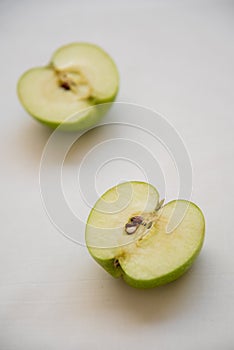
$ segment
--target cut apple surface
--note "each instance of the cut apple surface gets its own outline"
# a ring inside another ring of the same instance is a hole
[[[119,81],[118,71],[115,64],[108,54],[99,47],[95,45],[86,43],[75,43],[61,47],[53,55],[49,66],[34,68],[29,70],[23,74],[18,83],[18,95],[21,102],[25,109],[34,117],[40,121],[52,127],[56,127],[62,124],[65,129],[84,129],[93,125],[98,122],[108,108],[95,108],[96,105],[114,101],[118,91]]]
[[[149,184],[141,182],[126,182],[110,189],[97,201],[89,216],[86,227],[86,243],[90,253],[97,262],[114,277],[122,277],[130,286],[141,288],[148,288],[158,286],[173,281],[182,275],[191,265],[200,251],[204,240],[205,222],[201,210],[191,202],[183,200],[172,201],[163,206],[159,201],[158,193],[154,187]],[[169,225],[173,229],[168,230]],[[176,223],[173,228],[172,222]]]

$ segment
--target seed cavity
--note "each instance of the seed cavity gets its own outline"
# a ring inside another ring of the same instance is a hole
[[[127,223],[125,226],[125,232],[130,235],[131,234],[135,233],[136,229],[137,231],[138,225],[137,223]]]
[[[153,221],[148,221],[150,220],[144,221],[144,218],[141,216],[133,216],[135,217],[131,217],[129,221],[125,226],[125,232],[129,235],[130,235],[136,232],[137,229],[141,226],[142,226],[147,230],[151,228],[153,223]]]
[[[56,71],[58,79],[58,82],[61,88],[65,90],[69,90],[75,94],[78,100],[82,100],[90,98],[92,94],[92,90],[90,84],[88,80],[82,72],[77,69],[75,69],[70,71],[66,71],[60,70],[62,71]]]

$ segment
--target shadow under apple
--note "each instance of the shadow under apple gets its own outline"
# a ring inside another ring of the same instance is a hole
[[[28,120],[21,123],[19,127],[12,132],[11,137],[11,146],[16,152],[17,157],[14,157],[14,161],[18,162],[17,159],[25,166],[29,166],[33,165],[38,167],[39,166],[43,150],[49,138],[53,131],[47,127],[42,125],[34,120]]]
[[[110,295],[105,288],[106,282],[103,286],[103,295],[101,296],[102,302],[100,301],[94,305],[94,300],[90,300],[91,306],[95,312],[110,313],[112,318],[117,314],[122,313],[126,316],[127,313],[130,328],[137,324],[156,323],[160,323],[172,318],[177,317],[181,314],[193,312],[196,304],[199,303],[199,298],[204,280],[200,278],[204,258],[202,254],[192,267],[181,277],[177,280],[166,285],[150,289],[136,289],[127,285],[122,279],[113,279],[110,277],[110,290]]]

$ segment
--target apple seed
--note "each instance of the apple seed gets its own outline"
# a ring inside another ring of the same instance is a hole
[[[143,221],[143,217],[139,216],[136,216],[131,218],[131,222],[138,224],[141,224]]]
[[[65,90],[70,90],[70,86],[69,86],[68,82],[63,82],[60,86]]]
[[[136,230],[138,226],[138,224],[136,223],[127,223],[125,226],[125,230],[127,234],[133,234]]]

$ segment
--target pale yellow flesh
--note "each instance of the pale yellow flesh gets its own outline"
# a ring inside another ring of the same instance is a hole
[[[134,214],[139,215],[143,211],[153,211],[158,203],[158,193],[153,186],[138,182],[127,183],[121,184],[107,192],[100,198],[91,212],[88,221],[86,229],[86,240],[87,244],[91,249],[92,254],[98,258],[103,259],[110,259],[116,257],[119,252],[119,247],[134,240],[133,236],[123,235],[123,226],[128,221],[130,216]]]
[[[123,248],[119,258],[120,265],[127,275],[131,276],[134,280],[148,280],[157,278],[168,274],[184,265],[197,251],[203,241],[204,229],[204,221],[203,216],[198,208],[193,204],[186,201],[173,201],[165,206],[159,213],[159,218],[153,226],[149,233],[142,239],[124,247]],[[181,207],[183,207],[185,215],[181,219],[181,223],[171,232],[167,234],[167,226],[173,211],[177,211],[181,214]],[[176,208],[177,205],[180,209]]]
[[[85,100],[78,100],[75,94],[71,91],[59,87],[58,78],[53,69],[48,67],[40,67],[29,70],[20,80],[18,88],[19,96],[24,106],[25,106],[29,113],[35,116],[51,122],[63,122],[66,118],[69,123],[75,121],[71,117],[79,111],[84,110],[92,104]],[[82,117],[82,113],[75,115],[77,120]]]
[[[130,236],[125,233],[124,228],[125,224],[131,216],[145,211],[145,194],[148,193],[149,185],[144,183],[131,182],[134,195],[133,199],[126,208],[118,213],[113,214],[96,211],[99,209],[104,198],[107,203],[116,199],[116,188],[109,190],[96,204],[89,217],[86,230],[86,241],[90,252],[95,259],[103,262],[113,259],[117,260],[124,274],[136,281],[144,281],[156,280],[170,274],[184,266],[196,256],[201,247],[204,237],[204,218],[198,207],[192,203],[187,201],[174,201],[169,203],[156,213],[156,219],[151,229],[142,236],[140,231],[136,234]],[[152,212],[155,208],[158,200],[158,196],[151,186],[150,196],[147,201],[150,205],[148,207]],[[173,213],[177,218],[176,222],[180,224],[169,233],[166,233]],[[122,186],[122,194],[126,193],[124,187],[131,186],[127,183]],[[117,191],[121,191],[120,186]]]

